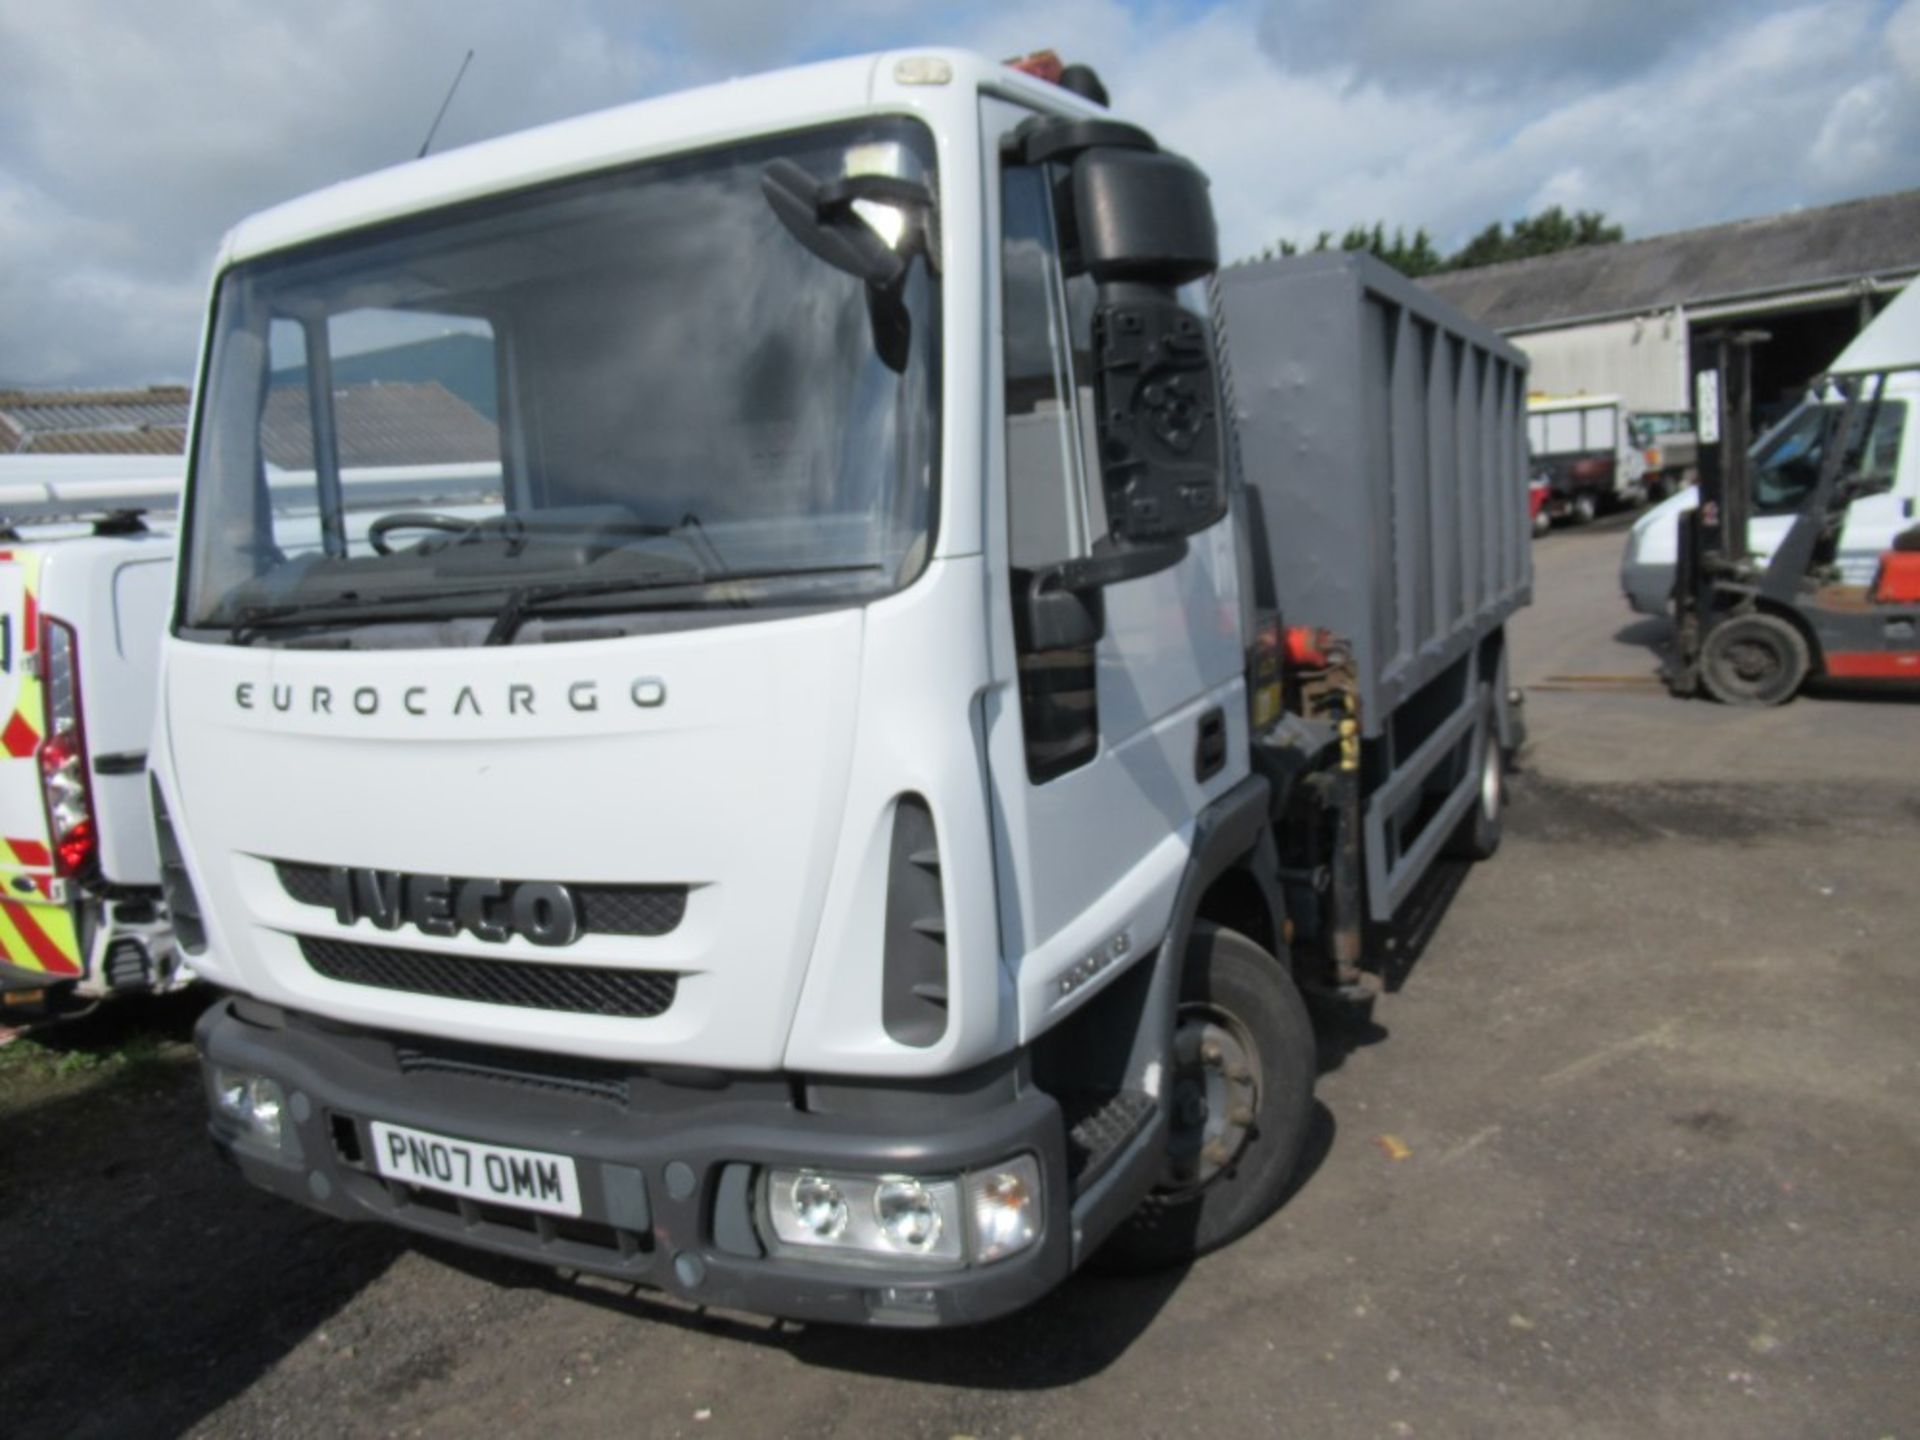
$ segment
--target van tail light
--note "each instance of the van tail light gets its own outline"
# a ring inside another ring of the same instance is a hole
[[[91,803],[80,684],[77,637],[70,624],[42,615],[41,622],[39,670],[44,713],[43,738],[37,755],[57,872],[70,880],[90,875],[98,860],[98,836]]]

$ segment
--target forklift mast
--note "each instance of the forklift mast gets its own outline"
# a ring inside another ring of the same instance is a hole
[[[1686,697],[1698,693],[1700,647],[1724,582],[1747,579],[1752,493],[1748,456],[1750,441],[1752,347],[1768,338],[1764,332],[1721,330],[1701,338],[1707,364],[1695,373],[1699,505],[1681,514],[1674,592],[1674,649],[1665,677],[1672,693]]]

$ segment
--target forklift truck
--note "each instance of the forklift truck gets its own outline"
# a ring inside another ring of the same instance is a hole
[[[1851,503],[1889,490],[1896,471],[1875,464],[1876,441],[1898,440],[1899,430],[1881,425],[1890,379],[1920,371],[1920,358],[1825,376],[1815,392],[1834,394],[1818,451],[1817,470],[1782,541],[1762,563],[1747,548],[1753,498],[1749,461],[1752,346],[1768,338],[1760,332],[1721,333],[1709,340],[1713,363],[1695,377],[1701,423],[1700,506],[1684,515],[1674,593],[1675,644],[1664,678],[1676,696],[1705,694],[1730,705],[1773,706],[1791,700],[1809,677],[1920,683],[1920,524],[1895,535],[1870,585],[1844,583],[1835,564],[1840,531]]]

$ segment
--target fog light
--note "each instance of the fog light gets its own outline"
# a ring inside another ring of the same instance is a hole
[[[250,1121],[254,1130],[269,1143],[278,1147],[282,1136],[282,1121],[285,1105],[284,1093],[278,1083],[266,1077],[255,1077],[250,1088]]]
[[[914,1250],[925,1251],[938,1240],[942,1226],[940,1212],[933,1197],[919,1182],[909,1179],[884,1181],[876,1190],[874,1201],[875,1215],[883,1234],[897,1245]]]
[[[985,1263],[1011,1255],[1031,1245],[1039,1235],[1042,1216],[1038,1165],[1031,1156],[1021,1156],[994,1168],[967,1176],[968,1208],[972,1229],[974,1263]]]
[[[218,1066],[213,1075],[216,1106],[224,1114],[243,1123],[249,1123],[252,1105],[251,1092],[251,1076]]]
[[[271,1146],[281,1148],[284,1136],[285,1093],[279,1083],[267,1077],[222,1066],[213,1070],[214,1100],[216,1111]]]
[[[824,1177],[803,1173],[793,1183],[791,1193],[794,1216],[809,1234],[823,1240],[835,1239],[844,1232],[850,1212],[840,1189]]]

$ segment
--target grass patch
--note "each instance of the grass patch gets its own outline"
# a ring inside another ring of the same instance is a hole
[[[176,1071],[193,1060],[191,1037],[193,1021],[212,995],[206,987],[196,987],[184,993],[162,997],[128,997],[111,1001],[87,1016],[36,1027],[0,1047],[0,1097],[16,1099],[49,1087],[148,1080]]]

